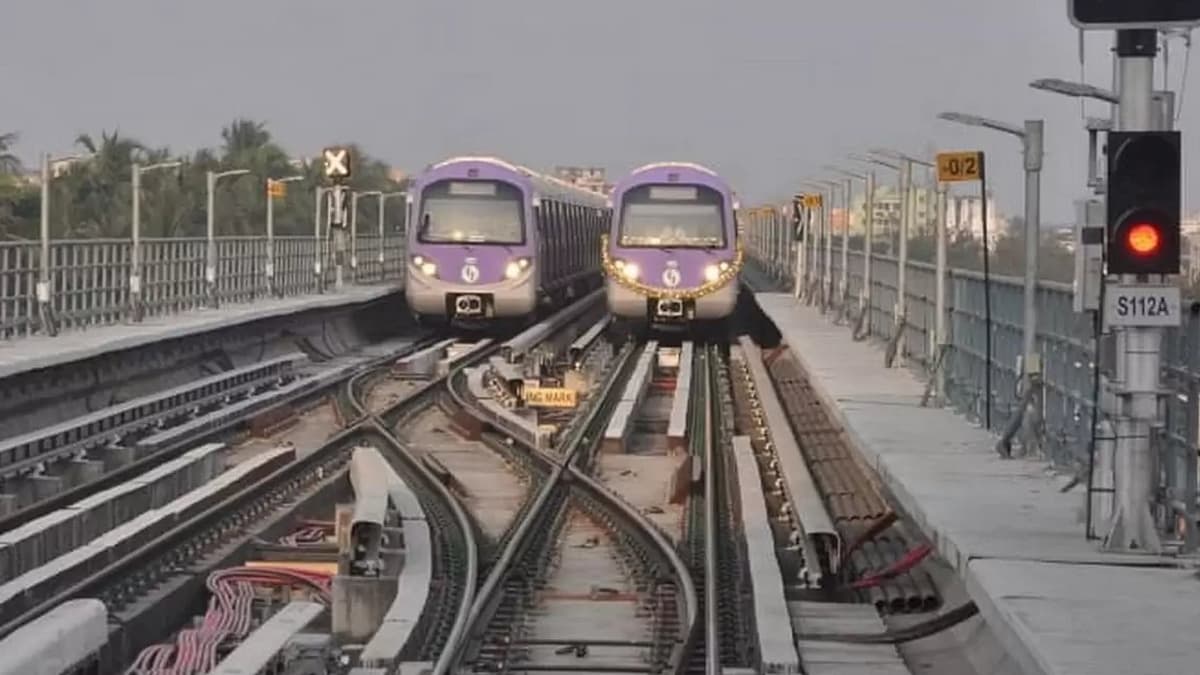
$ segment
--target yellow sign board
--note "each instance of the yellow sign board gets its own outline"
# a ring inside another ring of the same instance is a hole
[[[803,205],[808,208],[820,208],[822,205],[822,194],[807,194],[803,196]]]
[[[286,197],[286,183],[278,181],[269,181],[268,186],[269,197],[278,199]]]
[[[966,151],[964,152],[952,152],[938,153],[937,158],[938,177],[941,182],[964,182],[980,180],[983,174],[983,153],[979,151]]]
[[[565,388],[554,388],[524,387],[523,392],[523,397],[526,406],[533,407],[564,408],[573,408],[577,406],[577,393],[575,389]]]

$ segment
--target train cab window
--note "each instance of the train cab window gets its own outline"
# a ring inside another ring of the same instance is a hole
[[[698,185],[652,185],[640,186],[629,191],[623,198],[619,220],[620,234],[620,245],[632,247],[718,248],[726,245],[724,201],[720,193],[709,187]]]
[[[525,243],[524,218],[524,200],[521,191],[513,185],[499,181],[479,180],[442,180],[429,185],[422,191],[421,216],[418,226],[418,240],[424,243],[447,243],[516,245]]]

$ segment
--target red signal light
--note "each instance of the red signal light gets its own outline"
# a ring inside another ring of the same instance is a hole
[[[1127,231],[1126,242],[1129,249],[1136,254],[1144,256],[1154,254],[1161,246],[1161,236],[1158,227],[1147,223],[1136,223]]]

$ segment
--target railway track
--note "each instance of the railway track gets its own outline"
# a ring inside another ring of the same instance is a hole
[[[207,571],[229,566],[245,558],[255,541],[271,540],[286,529],[296,513],[331,498],[332,486],[344,476],[350,449],[365,442],[389,448],[389,461],[412,484],[420,486],[422,501],[438,534],[436,573],[456,577],[439,585],[450,593],[441,599],[452,603],[458,589],[471,588],[475,546],[469,520],[438,480],[407,454],[382,420],[403,414],[404,409],[420,399],[435,396],[441,377],[415,387],[410,396],[374,414],[363,402],[364,384],[384,371],[401,353],[380,358],[343,381],[335,403],[348,425],[311,454],[268,467],[270,471],[255,480],[231,485],[196,503],[192,511],[161,519],[151,528],[129,533],[124,541],[109,543],[90,560],[77,559],[69,566],[46,566],[46,581],[32,594],[27,593],[20,611],[5,615],[0,637],[7,634],[71,597],[96,597],[104,600],[112,616],[124,625],[126,633],[118,643],[126,647],[113,656],[116,662],[127,662],[138,649],[166,637],[165,627],[185,623]],[[454,628],[431,619],[431,633],[447,639]],[[486,348],[468,356],[468,361],[486,356]],[[437,652],[436,643],[427,651]]]
[[[32,520],[130,480],[174,458],[204,440],[258,418],[287,417],[290,410],[324,396],[361,369],[370,369],[382,359],[347,358],[310,362],[305,352],[301,350],[141,397],[14,437],[0,441],[0,492],[14,492],[18,503],[0,516],[0,533],[8,532]],[[432,339],[427,334],[410,337],[401,352],[422,347]],[[50,486],[49,490],[39,490],[39,484]]]
[[[578,669],[578,659],[586,659],[592,670],[594,650],[602,651],[600,658],[626,672],[676,670],[688,650],[696,620],[695,593],[683,563],[668,540],[640,514],[591,476],[594,454],[616,402],[613,393],[628,372],[632,346],[628,346],[612,360],[602,382],[557,446],[548,452],[525,446],[524,453],[545,477],[529,507],[523,510],[481,585],[468,619],[469,631],[462,642],[450,646],[454,667],[483,672],[550,669]],[[615,623],[624,634],[641,619],[640,639],[618,634],[612,640],[596,635],[596,628],[571,635],[562,634],[602,607],[635,620]],[[629,588],[613,588],[602,583],[579,586],[580,571],[601,573],[611,583],[628,579]],[[468,401],[462,402],[476,418],[496,421]]]
[[[266,498],[247,497],[247,503],[227,499],[210,511],[221,522],[209,530],[193,523],[188,533],[178,533],[178,542],[190,542],[182,552],[179,546],[155,560],[130,561],[130,569],[168,570],[181,553],[190,557],[198,579],[211,570],[240,565],[251,551],[267,542],[291,541],[294,556],[296,536],[279,536],[305,530],[304,523],[329,512],[338,491],[333,488],[345,484],[352,454],[368,447],[379,453],[420,504],[420,517],[429,529],[427,590],[422,589],[418,620],[410,630],[389,626],[385,638],[370,641],[361,655],[376,664],[397,659],[445,663],[443,644],[457,641],[464,628],[467,609],[474,596],[484,538],[478,535],[478,525],[461,503],[452,474],[396,432],[422,412],[436,408],[445,396],[447,383],[510,345],[484,340],[472,345],[450,345],[442,364],[452,363],[445,371],[421,382],[399,373],[389,358],[357,373],[339,390],[335,407],[344,429],[313,453],[258,482],[254,488]],[[156,607],[154,617],[167,625],[180,625],[190,617],[190,607],[173,613]],[[536,333],[536,340],[552,339],[561,322],[552,319]],[[454,341],[447,340],[412,355],[419,356],[427,353]],[[113,595],[108,588],[95,590],[107,600]],[[412,616],[411,607],[397,614]],[[145,606],[146,599],[134,597],[134,601]],[[121,610],[120,602],[108,602]]]
[[[725,464],[732,437],[732,402],[726,358],[719,344],[706,344],[695,350],[663,350],[676,361],[674,378],[655,368],[658,346],[653,343],[624,347],[562,443],[546,453],[527,446],[524,451],[545,477],[534,500],[524,510],[478,592],[465,641],[455,647],[454,666],[480,672],[571,670],[638,672],[715,672],[748,663],[750,629],[744,617],[744,562],[736,545],[730,481]],[[678,533],[662,508],[652,505],[629,479],[636,469],[611,470],[611,457],[673,462],[668,450],[687,426],[690,455],[674,473],[669,492],[692,493]],[[691,404],[664,420],[660,410],[647,418],[642,410],[669,407],[671,389]],[[630,455],[597,454],[612,443]],[[463,401],[464,407],[482,420],[496,421]]]

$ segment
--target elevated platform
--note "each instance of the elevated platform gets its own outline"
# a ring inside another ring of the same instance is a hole
[[[1083,535],[1084,491],[1061,492],[1062,481],[1037,460],[1001,459],[994,450],[996,438],[949,409],[919,407],[925,384],[903,369],[884,369],[882,350],[872,344],[851,341],[846,326],[835,326],[815,308],[804,306],[785,293],[757,293],[757,301],[806,370],[811,383],[902,508],[920,526],[964,580],[968,592],[1011,660],[1007,668],[998,664],[994,671],[1052,675],[1163,675],[1197,672],[1200,650],[1194,627],[1200,618],[1200,584],[1194,560],[1104,553]]]
[[[87,359],[106,353],[136,348],[153,343],[228,328],[232,326],[319,309],[329,309],[366,303],[401,291],[401,286],[393,284],[366,286],[348,286],[340,291],[278,299],[268,298],[249,303],[228,304],[217,309],[207,309],[151,318],[142,322],[98,327],[61,333],[56,337],[37,336],[0,342],[0,378]]]

